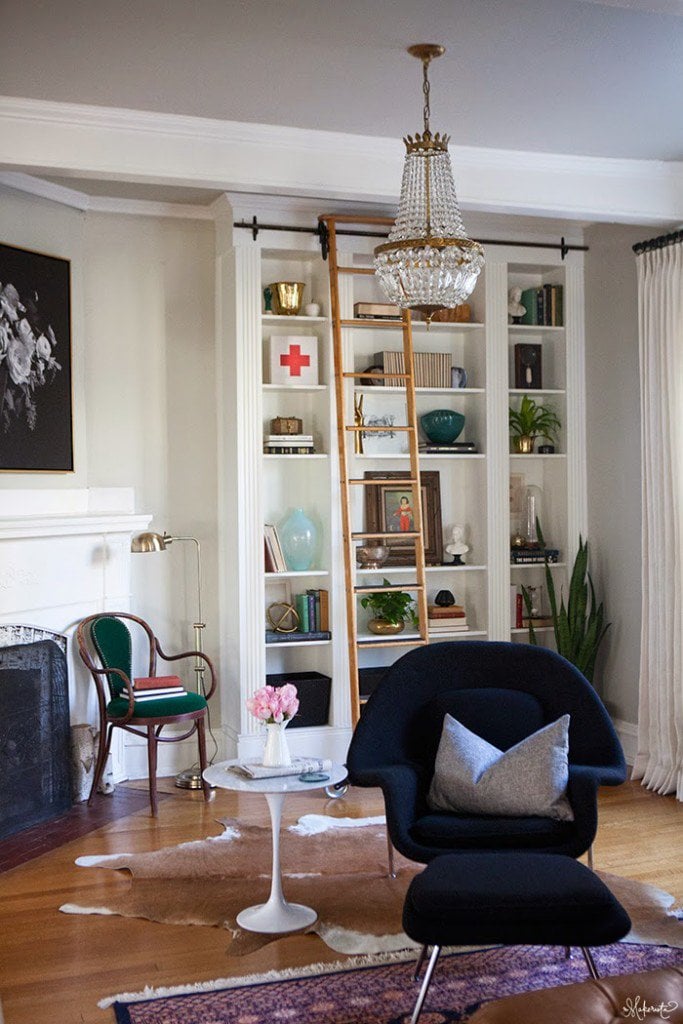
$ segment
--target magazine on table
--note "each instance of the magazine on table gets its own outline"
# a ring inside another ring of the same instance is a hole
[[[329,772],[332,767],[331,759],[315,758],[293,757],[290,766],[264,766],[261,762],[251,761],[243,761],[230,766],[226,769],[247,779],[255,780],[273,777],[298,776],[304,773],[323,772]]]

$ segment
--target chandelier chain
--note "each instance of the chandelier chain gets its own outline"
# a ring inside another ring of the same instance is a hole
[[[424,103],[423,111],[424,129],[426,133],[430,132],[430,85],[428,75],[429,60],[423,60],[423,93],[425,102]]]

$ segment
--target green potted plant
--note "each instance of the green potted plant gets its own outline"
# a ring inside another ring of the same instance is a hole
[[[605,624],[603,602],[598,605],[592,580],[588,568],[588,542],[584,543],[580,535],[579,545],[570,580],[568,601],[566,607],[563,596],[558,607],[553,576],[546,560],[545,575],[557,651],[580,670],[592,684],[595,663],[599,647],[610,624]],[[528,589],[522,586],[522,592],[529,621],[529,642],[534,645],[539,644],[531,620],[532,601]],[[536,526],[541,547],[546,548],[540,524],[537,519]]]
[[[509,426],[516,452],[522,453],[532,453],[534,449],[534,444],[537,437],[543,437],[555,445],[561,424],[552,406],[538,404],[534,399],[525,394],[522,398],[519,409],[509,407]]]
[[[374,633],[381,635],[392,635],[403,631],[405,620],[409,620],[416,628],[419,624],[415,611],[413,598],[406,592],[389,589],[368,594],[361,598],[361,604],[363,608],[368,608],[373,612],[373,616],[368,623],[368,628]],[[383,587],[390,588],[394,585],[385,578],[383,582]]]

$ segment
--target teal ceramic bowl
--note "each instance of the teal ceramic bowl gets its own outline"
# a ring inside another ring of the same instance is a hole
[[[462,431],[465,423],[465,416],[458,412],[447,409],[437,409],[429,412],[420,417],[420,422],[423,430],[429,441],[436,444],[449,444],[456,440]]]

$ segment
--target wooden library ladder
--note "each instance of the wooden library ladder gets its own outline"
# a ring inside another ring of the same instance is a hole
[[[341,494],[341,511],[344,555],[349,669],[352,724],[356,724],[360,716],[359,651],[364,648],[420,646],[428,643],[427,626],[427,610],[421,489],[419,485],[419,458],[415,395],[411,312],[403,309],[402,330],[405,373],[396,373],[359,371],[343,365],[343,332],[345,328],[376,329],[397,327],[397,322],[388,320],[343,319],[340,310],[339,275],[374,275],[374,269],[366,267],[339,266],[338,261],[336,228],[338,224],[392,226],[389,218],[342,215],[326,215],[319,218],[329,232],[329,269],[335,381],[335,391]],[[416,579],[414,583],[386,586],[356,585],[356,543],[371,540],[381,542],[395,537],[396,533],[368,532],[353,529],[350,497],[351,487],[375,487],[388,481],[399,487],[412,487],[413,531],[401,533],[401,538],[414,540]],[[392,428],[398,432],[407,432],[410,470],[404,477],[383,479],[348,478],[348,448],[359,432],[366,434],[387,428],[346,422],[345,386],[362,378],[384,383],[389,380],[402,382],[405,387],[407,426]],[[401,639],[401,633],[394,638],[358,639],[357,601],[359,596],[388,591],[415,593],[419,624],[419,638]]]

